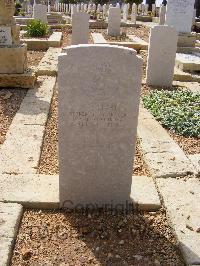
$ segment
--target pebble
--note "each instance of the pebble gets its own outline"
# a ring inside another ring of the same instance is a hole
[[[124,244],[124,240],[122,240],[118,242],[120,243],[118,244],[123,245]]]
[[[100,247],[96,247],[95,251],[98,252],[100,249]]]
[[[132,257],[136,258],[135,259],[139,261],[140,260],[143,258],[141,255],[136,255]]]

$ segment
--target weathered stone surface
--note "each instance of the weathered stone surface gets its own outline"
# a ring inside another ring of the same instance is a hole
[[[195,47],[196,37],[196,35],[195,34],[187,33],[179,33],[178,38],[178,44],[177,42],[178,47]]]
[[[165,5],[161,5],[160,7],[159,14],[159,25],[164,25],[165,23],[166,10],[166,6]]]
[[[13,14],[14,16],[15,10],[14,0],[9,0],[11,1],[0,1],[0,25],[10,25],[14,23]]]
[[[142,176],[133,176],[132,179],[131,193],[131,197],[135,206],[141,210],[152,211],[158,210],[161,206],[160,200],[158,194],[158,193],[153,180],[152,177]]]
[[[48,41],[49,45],[49,47],[60,47],[61,45],[62,36],[62,32],[53,32],[53,34],[49,37]]]
[[[51,99],[53,94],[53,89],[55,85],[55,78],[48,78],[46,82],[44,80],[41,85],[41,86],[38,90],[29,92],[23,101],[19,110],[13,120],[8,132],[7,133],[5,142],[2,144],[0,152],[0,166],[1,172],[6,173],[36,173],[38,164],[39,163],[41,150],[45,128],[45,123],[46,123],[49,111]],[[43,98],[40,93],[41,89],[43,96]]]
[[[45,23],[47,23],[47,7],[46,5],[38,4],[34,4],[33,9],[33,15],[34,19],[40,20]]]
[[[113,36],[119,36],[120,34],[121,15],[121,11],[120,8],[115,7],[111,7],[109,8],[108,25],[108,35]]]
[[[48,39],[35,39],[27,38],[29,39],[24,38],[26,39],[21,39],[21,42],[26,44],[27,45],[27,49],[30,50],[47,50],[49,47],[49,43]]]
[[[158,187],[163,199],[165,207],[167,208],[168,215],[177,236],[179,243],[180,247],[182,251],[187,264],[192,265],[200,265],[200,241],[199,234],[196,230],[200,227],[200,205],[198,204],[200,201],[200,180],[192,178],[187,180],[170,178],[166,179],[161,179],[156,180]]]
[[[127,35],[127,36],[134,44],[138,44],[140,47],[139,48],[143,50],[147,50],[148,48],[148,43],[140,38],[136,36],[132,35]]]
[[[56,76],[58,71],[58,55],[61,53],[62,49],[60,48],[49,48],[48,50],[40,62],[38,67],[36,71],[37,75],[40,76],[38,75]]]
[[[1,47],[0,50],[0,59],[1,57],[0,64],[0,73],[3,74],[23,74],[27,67],[27,46],[24,44],[20,45],[11,46]]]
[[[10,265],[10,261],[12,254],[12,250],[14,243],[18,230],[19,225],[23,211],[22,206],[18,204],[12,203],[4,203],[0,202],[0,265],[4,266],[6,265]]]
[[[190,72],[192,73],[182,71],[182,70],[176,67],[174,69],[174,81],[189,82],[200,82],[200,75],[196,72]]]
[[[11,27],[5,26],[0,26],[0,45],[3,46],[8,45],[12,45],[12,40],[11,31]]]
[[[194,8],[194,4],[195,0],[168,0],[167,5],[166,19],[166,23],[167,25],[175,27],[175,28],[178,32],[185,33],[190,33],[191,31],[192,24],[193,18]]]
[[[68,48],[66,54],[62,54],[59,58],[58,80],[59,84],[59,145],[60,177],[60,197],[61,205],[65,200],[70,200],[75,204],[96,204],[100,207],[103,204],[125,204],[125,201],[130,199],[132,171],[138,112],[139,98],[141,82],[141,75],[142,59],[136,56],[136,51],[127,48],[123,48],[104,45],[92,45],[94,46],[81,45]]]
[[[174,69],[176,52],[177,44],[177,34],[176,30],[172,27],[166,26],[156,26],[151,29],[149,46],[147,64],[146,79],[146,83],[149,85],[160,86],[171,87],[173,80]]]
[[[22,88],[33,89],[35,84],[36,79],[35,70],[33,69],[26,69],[24,73],[22,74],[0,74],[0,87]]]
[[[89,14],[83,12],[79,12],[72,15],[72,43],[73,45],[82,44],[86,44],[88,43],[89,35]]]
[[[93,40],[94,44],[106,44],[107,42],[101,33],[91,33]]]
[[[58,208],[59,206],[59,177],[55,175],[44,175],[34,174],[8,175],[0,174],[0,201],[9,202],[21,203],[24,207],[33,208],[39,208],[43,209]]]
[[[188,155],[188,157],[192,163],[195,167],[198,175],[199,173],[200,175],[200,154],[194,154],[192,155]]]
[[[176,56],[176,61],[175,66],[184,71],[200,71],[200,52],[199,54],[195,53],[191,54],[177,53]]]
[[[145,162],[146,162],[152,175],[156,177],[170,177],[183,176],[189,173],[195,173],[195,169],[187,157],[179,146],[174,141],[167,132],[155,119],[145,108],[141,106],[140,109],[138,127],[138,135]]]

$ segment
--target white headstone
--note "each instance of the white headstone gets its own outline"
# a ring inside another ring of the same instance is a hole
[[[60,170],[59,174],[60,192],[60,203],[61,207],[70,208],[76,208],[77,204],[85,209],[89,203],[91,208],[98,208],[105,207],[105,204],[111,204],[113,208],[119,208],[119,204],[126,208],[126,204],[130,202],[130,197],[134,154],[136,138],[141,83],[142,61],[133,49],[119,47],[106,45],[80,45],[67,48],[66,52],[59,56],[58,71],[59,97],[58,103],[59,115],[59,160]]]
[[[167,6],[166,19],[166,24],[170,26],[174,26],[179,33],[190,33],[191,31],[192,23],[193,19],[194,5],[195,0],[168,0]]]
[[[72,15],[72,44],[86,44],[88,43],[89,35],[89,14],[88,14],[84,12],[79,12]]]
[[[147,4],[145,4],[145,15],[149,14],[148,13],[149,5]]]
[[[34,19],[40,20],[45,23],[47,23],[47,6],[45,5],[39,4],[35,4],[33,8],[33,15]]]
[[[151,29],[149,45],[148,54],[147,64],[146,83],[149,85],[171,87],[173,80],[175,61],[177,46],[178,36],[177,32],[173,27],[164,25],[165,26],[155,26]]]
[[[11,27],[5,26],[0,26],[0,46],[3,46],[12,45],[12,38],[11,31]]]
[[[108,35],[113,36],[119,36],[120,34],[121,15],[121,11],[120,8],[112,7],[109,8],[108,25]]]
[[[126,3],[123,8],[123,21],[126,22],[128,18],[128,7]]]
[[[135,24],[136,24],[137,17],[137,13],[133,10],[131,14],[131,22]]]
[[[166,10],[166,6],[162,5],[160,6],[159,15],[159,25],[164,25],[165,23]]]
[[[152,15],[155,16],[156,14],[156,4],[152,4]]]

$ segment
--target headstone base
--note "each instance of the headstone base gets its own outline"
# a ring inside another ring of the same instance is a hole
[[[194,34],[188,33],[179,33],[178,38],[178,47],[195,47],[196,37]]]
[[[1,46],[0,47],[0,74],[20,74],[24,73],[27,68],[27,45],[25,44],[20,44],[22,45],[5,46],[7,47]]]
[[[4,87],[22,88],[33,89],[35,85],[36,77],[35,70],[33,69],[28,69],[22,74],[0,74],[0,86],[1,88]]]

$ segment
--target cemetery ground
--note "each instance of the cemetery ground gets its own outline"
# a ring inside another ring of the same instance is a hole
[[[95,212],[68,212],[57,210],[57,197],[53,198],[51,210],[45,210],[41,207],[43,203],[38,199],[40,191],[39,185],[34,187],[38,174],[46,186],[47,194],[50,186],[49,197],[44,192],[44,203],[51,197],[51,186],[59,181],[52,183],[51,176],[58,180],[59,169],[58,156],[58,86],[55,77],[49,76],[38,77],[36,92],[30,90],[5,88],[0,90],[0,118],[1,122],[0,139],[0,149],[5,143],[11,148],[8,144],[9,138],[13,134],[12,130],[24,120],[26,115],[32,120],[27,124],[35,126],[33,134],[33,151],[30,151],[28,140],[23,134],[16,133],[16,143],[22,137],[22,151],[11,150],[16,157],[4,167],[4,174],[9,176],[1,180],[1,188],[2,197],[0,201],[10,202],[10,209],[15,202],[24,205],[23,214],[21,208],[13,206],[18,211],[16,220],[9,212],[10,230],[15,232],[15,245],[12,252],[11,265],[142,265],[185,265],[184,259],[195,264],[200,258],[189,249],[194,248],[196,239],[199,232],[199,223],[193,220],[194,212],[198,217],[194,197],[198,202],[199,182],[198,178],[200,171],[195,155],[200,154],[200,145],[198,136],[183,136],[161,126],[143,105],[143,99],[151,94],[155,89],[162,90],[163,88],[147,86],[143,81],[141,97],[141,109],[139,118],[138,137],[133,173],[141,178],[145,176],[149,177],[156,189],[156,195],[159,199],[148,205],[148,194],[144,195],[143,202],[137,202],[133,210],[129,213],[112,212],[100,210]],[[44,56],[46,51],[28,51],[28,58],[29,66],[37,67]],[[138,28],[123,29],[126,34],[133,34],[147,42],[148,40],[149,29],[142,26]],[[199,83],[174,83],[173,88],[168,91],[170,93],[174,91],[199,89]],[[71,30],[63,30],[62,46],[70,45]],[[149,126],[154,134],[150,136],[153,143],[146,143],[144,138],[149,138],[149,132],[144,130],[144,126]],[[168,157],[161,157],[164,153],[162,145],[168,145],[171,153]],[[141,49],[140,54],[144,59],[143,78],[146,68],[146,52]],[[190,247],[184,236],[189,235],[193,242]],[[198,103],[191,97],[190,104],[198,107]],[[15,191],[15,186],[11,183],[17,183],[16,188],[22,191],[22,195]],[[101,29],[94,31],[105,35],[105,30]],[[19,154],[25,150],[28,154],[24,157]],[[33,185],[32,189],[26,193],[26,187]],[[154,148],[154,152],[149,154],[147,150]],[[93,43],[92,34],[88,43]],[[145,124],[150,119],[152,126]],[[5,191],[8,185],[8,199]],[[167,139],[162,142],[159,136]],[[182,202],[176,202],[178,196]],[[37,138],[41,141],[34,144]],[[28,109],[34,107],[30,113]],[[153,157],[157,153],[159,158]],[[189,207],[183,209],[187,203]],[[141,189],[146,184],[142,183]],[[2,148],[0,152],[7,150]],[[33,175],[29,176],[29,170]],[[155,141],[159,143],[156,147]],[[198,124],[200,120],[195,120]]]

